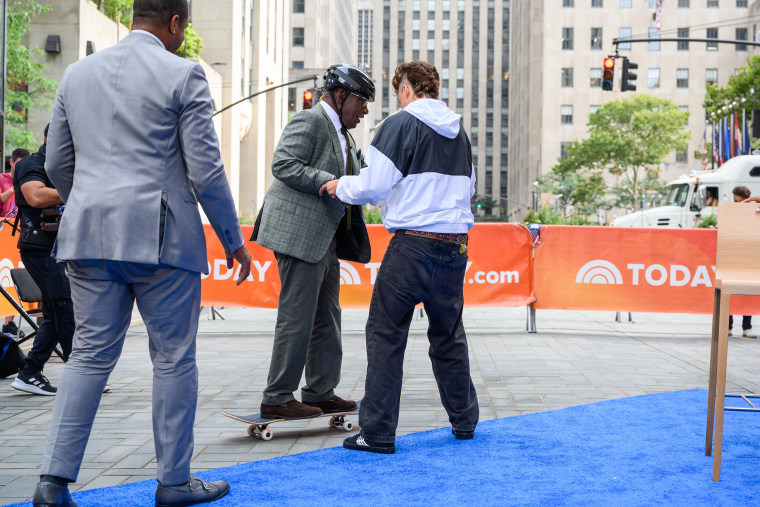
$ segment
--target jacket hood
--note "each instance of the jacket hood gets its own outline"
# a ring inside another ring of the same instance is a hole
[[[459,134],[461,116],[451,111],[443,101],[427,98],[423,98],[412,101],[403,110],[411,114],[434,130],[438,134],[451,139],[455,138]]]

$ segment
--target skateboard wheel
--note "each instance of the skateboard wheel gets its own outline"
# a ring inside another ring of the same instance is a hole
[[[260,436],[262,440],[268,441],[272,439],[273,438],[273,434],[271,430],[267,429],[266,429],[262,431]]]
[[[352,422],[348,421],[343,424],[343,429],[348,432],[352,431],[354,428],[354,426]]]
[[[254,437],[258,436],[259,432],[259,431],[256,426],[257,425],[249,425],[247,429],[247,433],[250,437]]]
[[[338,421],[335,417],[331,417],[328,421],[328,425],[331,427],[335,427],[338,426]]]

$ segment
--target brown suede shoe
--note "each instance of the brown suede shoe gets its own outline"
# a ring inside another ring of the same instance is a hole
[[[292,400],[282,405],[273,405],[261,404],[260,411],[263,418],[268,419],[301,419],[317,417],[323,413],[321,409],[306,405],[296,400]]]
[[[325,414],[334,413],[350,412],[356,410],[358,406],[356,402],[351,400],[345,400],[337,396],[333,396],[331,399],[319,402],[304,402],[305,405],[320,408]]]

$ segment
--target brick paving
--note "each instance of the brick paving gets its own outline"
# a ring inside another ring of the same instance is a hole
[[[635,323],[616,323],[612,312],[537,311],[537,334],[526,333],[526,308],[469,308],[464,315],[470,343],[472,375],[480,399],[481,421],[636,395],[708,386],[710,315],[634,314]],[[327,429],[326,418],[284,423],[272,427],[276,436],[270,442],[248,438],[245,425],[220,415],[222,411],[257,412],[268,369],[276,312],[272,310],[228,308],[220,310],[225,320],[211,320],[207,311],[202,312],[198,342],[200,386],[192,470],[204,470],[340,445],[348,433],[340,429]],[[109,382],[113,391],[103,397],[77,483],[72,484],[71,491],[116,485],[155,478],[155,462],[150,422],[152,369],[148,354],[146,329],[138,323],[130,328],[123,354]],[[0,505],[28,500],[38,479],[43,444],[54,399],[23,394],[9,387],[13,379],[0,379]],[[407,348],[399,430],[401,434],[447,426],[447,419],[440,402],[427,353],[426,319],[414,319]],[[336,394],[361,399],[366,365],[363,331],[367,310],[343,310],[344,362],[342,380]],[[760,342],[735,336],[729,346],[728,390],[734,392],[760,392]],[[47,365],[45,373],[56,386],[64,364],[52,362]]]

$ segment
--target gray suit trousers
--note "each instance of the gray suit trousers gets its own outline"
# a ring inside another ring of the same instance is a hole
[[[150,357],[153,364],[153,427],[157,461],[157,478],[163,485],[175,485],[188,481],[193,447],[193,427],[197,402],[198,376],[195,359],[196,337],[200,308],[200,274],[167,266],[105,260],[68,261],[67,272],[70,282],[76,322],[73,350],[65,367],[59,385],[40,474],[76,480],[104,387],[121,353],[135,299],[148,331]]]
[[[297,390],[305,367],[306,384],[301,390],[301,401],[317,402],[328,400],[334,395],[334,389],[339,382],[342,359],[341,326],[341,312],[339,301],[340,268],[333,240],[325,255],[317,263],[310,263],[291,256],[275,252],[281,283],[276,328],[267,386],[264,392],[262,403],[273,405],[283,404],[294,399],[293,392]]]

